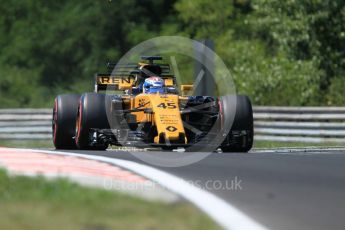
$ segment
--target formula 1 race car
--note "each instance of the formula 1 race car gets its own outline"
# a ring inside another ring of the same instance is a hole
[[[231,95],[218,97],[204,96],[186,96],[193,89],[193,85],[181,85],[178,90],[175,77],[171,72],[169,64],[158,63],[162,58],[158,56],[144,56],[140,63],[124,64],[108,63],[109,73],[105,74],[96,74],[95,81],[95,92],[81,94],[67,94],[56,96],[53,112],[53,141],[56,149],[106,150],[109,145],[144,147],[153,146],[165,149],[172,149],[182,147],[187,148],[194,146],[193,151],[201,151],[206,146],[215,150],[219,148],[224,152],[246,152],[251,149],[253,142],[253,117],[251,103],[247,96],[237,95]],[[110,93],[122,91],[122,94]]]

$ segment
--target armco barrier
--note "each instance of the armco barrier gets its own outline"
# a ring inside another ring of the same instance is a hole
[[[345,107],[269,107],[261,106],[259,107],[254,107],[254,121],[255,140],[277,141],[290,142],[309,142],[313,143],[334,142],[345,142]]]
[[[51,133],[52,115],[52,109],[0,109],[0,139],[21,140],[39,140],[50,139],[52,135]]]
[[[254,124],[255,140],[268,141],[299,142],[312,142],[316,143],[329,142],[345,142],[345,107],[278,107],[254,106]],[[0,109],[0,139],[25,140],[42,140],[52,138],[51,129],[52,109]]]

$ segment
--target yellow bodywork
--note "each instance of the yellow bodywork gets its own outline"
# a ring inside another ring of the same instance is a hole
[[[180,102],[188,99],[183,96],[185,93],[193,89],[193,85],[185,85],[181,87],[183,95],[181,96],[174,94],[145,94],[131,95],[132,87],[136,87],[138,82],[135,77],[131,76],[96,75],[96,83],[99,89],[105,89],[109,86],[116,90],[129,90],[129,94],[123,95],[124,109],[129,110],[135,110],[130,114],[135,115],[136,123],[152,123],[152,126],[155,126],[157,130],[157,134],[153,140],[155,144],[162,144],[163,140],[160,139],[163,135],[165,144],[170,142],[182,144],[188,144],[180,111]],[[176,87],[173,77],[164,78],[166,88],[167,87]],[[148,110],[143,111],[144,107]]]
[[[138,123],[145,122],[152,122],[152,125],[156,126],[157,131],[158,135],[154,139],[154,143],[159,143],[159,137],[161,133],[165,134],[165,139],[168,141],[177,141],[182,133],[185,137],[185,132],[182,121],[180,113],[179,100],[179,96],[170,94],[140,94],[132,98],[131,104],[131,108],[141,109],[143,108],[152,109],[152,113],[148,113],[143,111],[138,112],[134,112],[131,114],[136,115],[136,119]],[[187,143],[186,137],[184,142]]]

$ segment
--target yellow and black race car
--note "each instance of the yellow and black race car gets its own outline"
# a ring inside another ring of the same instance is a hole
[[[193,90],[193,85],[182,85],[177,89],[176,78],[171,72],[169,64],[159,64],[155,61],[163,59],[158,56],[143,57],[141,62],[133,64],[117,64],[107,63],[111,73],[103,74],[96,74],[95,81],[95,92],[82,94],[67,94],[56,96],[53,112],[53,141],[56,149],[84,149],[105,150],[109,145],[145,147],[152,146],[160,147],[164,149],[171,149],[182,147],[195,151],[214,150],[219,148],[226,152],[236,151],[246,152],[251,149],[253,142],[253,122],[252,107],[248,97],[240,95],[231,95],[218,97],[204,96],[187,96],[188,92]],[[110,93],[122,91],[122,94]]]

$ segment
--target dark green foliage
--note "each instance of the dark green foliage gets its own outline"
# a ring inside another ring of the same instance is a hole
[[[289,0],[285,1],[275,0],[234,0],[230,1],[220,0],[216,1],[200,0],[124,0],[114,1],[101,0],[97,1],[91,0],[78,1],[74,0],[49,1],[41,0],[13,0],[0,3],[0,107],[39,107],[50,106],[55,95],[60,93],[90,91],[93,85],[93,73],[102,70],[105,61],[116,60],[133,46],[144,40],[161,35],[181,35],[197,39],[210,38],[215,41],[216,51],[232,71],[239,92],[248,94],[255,104],[280,105],[340,105],[344,103],[342,86],[345,79],[345,2],[341,0]]]
[[[4,1],[0,6],[0,44],[1,48],[0,65],[0,107],[41,106],[50,106],[55,94],[74,91],[80,92],[92,90],[94,73],[102,69],[104,64],[110,60],[117,60],[121,55],[138,42],[153,36],[160,30],[160,23],[171,7],[166,1],[144,1],[140,4],[131,0],[110,2],[105,0],[101,1],[88,0],[80,1],[73,0],[53,1],[36,0],[20,1]],[[40,96],[43,100],[37,101]]]

